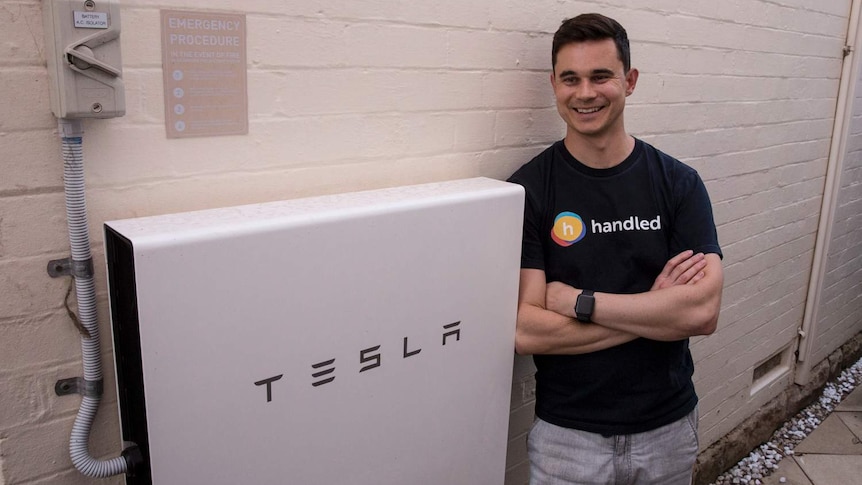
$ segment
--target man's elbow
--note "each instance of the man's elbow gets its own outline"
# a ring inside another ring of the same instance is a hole
[[[531,347],[530,340],[523,332],[516,330],[515,339],[515,353],[519,355],[530,355],[535,353]]]
[[[686,318],[687,322],[684,323],[690,336],[709,335],[715,332],[717,328],[721,306],[723,278],[720,277],[712,280],[708,291],[700,294],[699,298],[694,299],[687,312],[682,312],[688,314]]]
[[[718,320],[717,313],[715,318],[711,318],[707,320],[700,323],[694,330],[692,336],[701,335],[703,336],[710,335],[716,331],[717,327]]]
[[[528,325],[517,324],[516,326],[515,337],[515,352],[519,355],[530,355],[546,353],[547,349],[545,348],[546,344],[543,339],[538,337],[536,333],[529,331]]]
[[[534,332],[529,331],[531,318],[535,318],[536,306],[519,302],[518,310],[515,329],[515,340],[514,345],[516,354],[521,355],[529,355],[541,353],[541,349],[537,348],[539,341]]]
[[[719,318],[719,305],[711,305],[707,307],[700,309],[694,317],[690,320],[688,332],[689,336],[710,335],[716,331]]]
[[[709,335],[715,332],[717,328],[721,306],[724,279],[719,257],[714,254],[707,255],[712,263],[709,277],[704,281],[707,291],[703,294],[703,298],[697,306],[696,317],[696,326],[694,335]]]

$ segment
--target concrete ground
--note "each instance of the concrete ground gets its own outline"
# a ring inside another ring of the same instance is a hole
[[[795,454],[780,461],[777,470],[763,480],[764,485],[862,485],[862,386],[859,386],[838,405],[833,413],[826,418],[811,434],[795,447]]]

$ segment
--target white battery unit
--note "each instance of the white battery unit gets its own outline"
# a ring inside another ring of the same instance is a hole
[[[128,484],[499,485],[504,481],[524,197],[521,186],[485,178],[471,179],[109,222],[104,226],[122,435],[140,448],[144,461],[126,476]]]

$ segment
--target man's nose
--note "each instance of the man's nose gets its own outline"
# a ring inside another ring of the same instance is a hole
[[[591,99],[595,97],[595,91],[593,86],[591,82],[585,80],[585,81],[579,83],[576,89],[576,96],[580,99]]]

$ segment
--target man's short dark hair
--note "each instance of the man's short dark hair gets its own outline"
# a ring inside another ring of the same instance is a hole
[[[552,68],[556,65],[558,52],[567,44],[595,40],[613,39],[617,49],[618,56],[624,67],[624,72],[628,73],[631,67],[630,52],[630,46],[626,31],[618,22],[613,19],[597,13],[586,13],[564,21],[553,37],[552,58]]]

